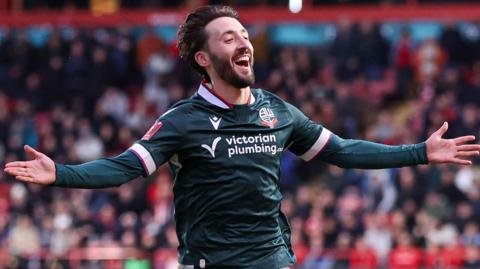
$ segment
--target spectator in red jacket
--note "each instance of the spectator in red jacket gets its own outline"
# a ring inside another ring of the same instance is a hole
[[[389,264],[390,264],[389,268],[394,269],[416,269],[421,267],[422,261],[422,253],[421,249],[413,245],[411,236],[407,232],[403,232],[398,235],[396,239],[396,247],[391,251],[390,255]]]
[[[358,237],[355,241],[354,247],[350,253],[350,269],[373,269],[377,268],[378,263],[377,258],[374,251],[366,244],[363,237]]]

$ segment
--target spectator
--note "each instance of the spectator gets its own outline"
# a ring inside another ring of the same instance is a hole
[[[480,232],[478,224],[475,222],[468,222],[465,226],[463,230],[463,232],[460,238],[460,240],[461,244],[467,247],[470,246],[479,247],[480,245]]]
[[[19,215],[16,221],[16,225],[12,229],[8,239],[10,251],[11,255],[27,259],[31,257],[37,257],[40,253],[40,238],[38,232],[32,223],[31,219],[26,215]]]
[[[364,185],[363,189],[366,194],[367,198],[367,203],[366,208],[371,211],[375,211],[388,212],[393,209],[397,196],[397,191],[394,184],[394,173],[393,169],[383,169],[379,170],[373,170],[365,172],[365,177],[362,181]]]
[[[372,248],[368,247],[365,243],[365,238],[360,237],[355,240],[354,247],[350,254],[350,269],[373,269],[377,268],[378,264],[377,258],[375,253]]]
[[[91,91],[92,89],[88,88],[88,80],[89,64],[87,56],[85,50],[85,45],[84,40],[80,39],[74,40],[71,44],[69,54],[65,66],[65,88],[69,95],[74,96],[79,96],[84,94],[85,89]],[[92,106],[87,102],[88,107]]]
[[[94,134],[91,126],[89,120],[84,119],[79,122],[79,139],[74,143],[75,154],[78,156],[79,160],[84,162],[98,158],[104,154],[104,148],[102,143],[100,139]]]
[[[387,221],[387,215],[383,212],[375,212],[371,214],[366,216],[365,242],[367,246],[373,250],[380,266],[385,266],[387,263],[389,253],[392,248],[393,242],[392,235],[388,228]]]
[[[398,73],[398,81],[396,89],[394,96],[391,97],[392,99],[403,100],[407,97],[412,96],[412,84],[411,86],[413,75],[413,44],[411,38],[410,32],[406,29],[402,29],[400,41],[399,41],[395,50],[395,62]]]
[[[465,259],[464,268],[467,269],[471,269],[478,268],[480,265],[480,260],[479,249],[476,247],[467,247],[465,250]]]
[[[447,54],[437,41],[433,39],[427,39],[418,47],[414,55],[414,65],[417,78],[421,85],[425,85],[434,81],[440,75],[441,71],[445,64],[447,60]]]
[[[414,171],[411,167],[406,167],[399,169],[399,173],[398,177],[399,185],[398,197],[396,201],[396,208],[400,208],[404,207],[404,205],[410,201],[413,202],[413,206],[417,208],[423,203],[425,190],[424,189],[423,184],[415,184],[422,181],[416,180],[415,177]]]
[[[465,53],[468,51],[467,46],[467,42],[466,42],[456,26],[453,22],[447,22],[443,27],[442,33],[440,37],[440,43],[445,50],[445,51],[448,56],[448,64],[453,66],[464,65],[469,64],[469,55]]]
[[[396,247],[392,249],[389,259],[389,268],[394,269],[418,269],[422,264],[422,255],[421,250],[413,245],[412,239],[407,232],[402,232],[397,236],[396,241]]]

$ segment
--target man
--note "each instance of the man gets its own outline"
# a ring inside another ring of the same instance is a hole
[[[431,163],[451,163],[469,165],[470,161],[463,158],[479,154],[480,145],[467,143],[474,140],[474,136],[465,136],[453,139],[441,139],[448,127],[446,123],[424,143],[396,146],[389,146],[358,140],[344,140],[320,125],[313,123],[296,108],[264,90],[249,88],[254,83],[253,64],[253,49],[246,30],[239,21],[237,13],[229,7],[205,6],[190,13],[178,31],[178,45],[181,57],[203,76],[204,80],[193,97],[179,102],[163,115],[140,140],[119,156],[71,166],[55,163],[45,155],[28,146],[24,150],[35,159],[8,163],[4,171],[23,181],[72,188],[98,188],[116,186],[138,177],[151,175],[164,162],[169,162],[175,174],[174,191],[175,214],[179,243],[178,251],[181,268],[265,268],[274,269],[287,268],[296,261],[290,245],[290,230],[286,219],[280,210],[279,174],[281,153],[288,149],[306,161],[317,158],[342,167],[375,168],[395,167]]]

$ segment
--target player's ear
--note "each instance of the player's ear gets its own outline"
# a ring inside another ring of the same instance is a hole
[[[194,56],[195,60],[199,66],[204,67],[206,67],[210,65],[211,63],[209,55],[204,51],[197,51]]]

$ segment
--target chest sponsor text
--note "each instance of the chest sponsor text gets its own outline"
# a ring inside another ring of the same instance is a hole
[[[251,136],[232,136],[225,139],[229,146],[227,149],[228,157],[230,158],[236,155],[240,155],[260,153],[270,153],[274,155],[283,151],[283,147],[278,147],[276,143],[277,139],[275,135],[271,134],[264,135],[262,134]]]

